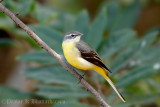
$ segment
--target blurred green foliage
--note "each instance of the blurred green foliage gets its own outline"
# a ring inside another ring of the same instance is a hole
[[[0,39],[0,48],[3,47],[11,46],[14,45],[14,41],[10,39],[4,38],[2,39]]]
[[[49,6],[41,5],[33,0],[28,0],[24,2],[23,0],[17,0],[17,2],[10,0],[5,0],[3,3],[11,10],[15,12],[19,12],[20,17],[23,17],[29,14],[37,21],[37,24],[29,24],[28,26],[45,42],[52,48],[57,52],[63,55],[61,45],[63,38],[64,33],[70,30],[76,30],[81,32],[85,34],[82,39],[87,42],[96,49],[102,58],[108,66],[113,72],[110,77],[114,80],[116,86],[120,89],[124,96],[127,101],[126,103],[117,100],[117,96],[113,90],[110,93],[107,89],[103,94],[107,103],[108,103],[113,107],[132,107],[130,106],[138,107],[142,105],[153,104],[158,104],[155,100],[160,99],[159,83],[160,81],[153,78],[159,76],[160,68],[160,41],[158,37],[159,33],[159,29],[158,28],[150,30],[140,37],[137,37],[137,34],[133,27],[137,19],[141,9],[141,3],[137,0],[127,5],[123,6],[117,1],[104,1],[100,7],[95,18],[91,21],[87,10],[83,9],[76,15],[53,8]],[[95,101],[92,95],[87,92],[82,87],[75,78],[59,65],[55,59],[51,55],[44,51],[39,49],[39,48],[34,41],[30,39],[28,35],[21,30],[17,28],[13,22],[6,16],[0,12],[0,29],[4,29],[9,32],[13,32],[17,36],[24,39],[28,40],[32,47],[36,47],[34,51],[28,52],[22,55],[17,57],[17,59],[22,61],[39,63],[40,66],[35,68],[27,68],[23,73],[25,76],[34,80],[39,84],[34,87],[39,90],[34,93],[38,96],[41,96],[47,99],[65,100],[65,104],[58,103],[53,105],[53,107],[80,107],[84,106],[85,107],[98,106],[91,103],[80,102],[80,99],[89,98],[90,102]],[[97,80],[100,85],[101,86],[109,84],[101,77],[97,77]],[[1,39],[0,44],[10,44],[13,43],[9,40],[5,40]],[[24,95],[21,93],[10,90],[5,90],[11,93],[15,93],[18,95]],[[88,77],[92,82],[95,86],[95,78],[91,77]],[[2,86],[0,90],[6,88]]]

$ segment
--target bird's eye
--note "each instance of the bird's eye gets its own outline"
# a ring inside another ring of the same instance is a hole
[[[72,34],[71,37],[75,37],[77,35]]]

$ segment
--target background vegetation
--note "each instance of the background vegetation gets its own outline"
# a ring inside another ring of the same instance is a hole
[[[76,30],[86,34],[81,38],[93,47],[94,47],[111,70],[113,74],[109,74],[111,78],[122,93],[127,101],[126,103],[121,102],[116,94],[104,79],[95,72],[88,72],[84,78],[92,84],[101,94],[107,103],[114,107],[160,107],[160,92],[159,87],[160,77],[160,49],[159,28],[160,20],[156,18],[160,16],[154,14],[160,10],[160,5],[158,0],[100,0],[102,1],[96,0],[52,0],[54,1],[46,0],[4,0],[3,4],[11,10],[19,13],[18,17],[25,23],[44,41],[57,52],[63,55],[61,47],[63,36],[67,31]],[[1,102],[7,99],[26,99],[33,98],[41,100],[50,99],[56,101],[52,104],[47,104],[44,106],[63,107],[84,107],[99,106],[98,103],[92,95],[82,88],[81,84],[79,84],[77,80],[63,68],[62,68],[52,56],[40,48],[25,32],[20,29],[4,14],[0,13],[0,29],[1,71],[0,100]],[[20,69],[20,73],[30,80],[31,84],[27,85],[26,88],[27,92],[20,89],[15,89],[14,87],[5,85],[7,79],[7,75],[11,75],[15,66],[19,68],[24,61],[27,67]],[[148,12],[151,6],[153,11]],[[82,75],[83,72],[79,71]],[[16,62],[12,61],[16,59]]]

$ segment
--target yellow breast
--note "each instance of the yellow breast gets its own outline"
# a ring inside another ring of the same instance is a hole
[[[65,57],[68,62],[69,63],[73,66],[79,69],[85,70],[89,70],[93,68],[93,64],[89,62],[82,58],[80,53],[78,49],[76,48],[75,43],[66,41],[65,40],[62,44],[62,46],[63,52]]]

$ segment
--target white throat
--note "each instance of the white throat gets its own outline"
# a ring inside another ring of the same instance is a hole
[[[80,36],[77,36],[77,37],[73,39],[68,39],[64,41],[67,43],[76,43],[80,41]]]

